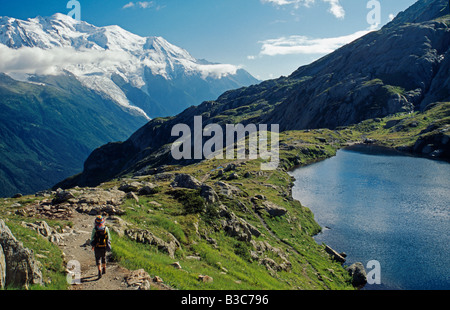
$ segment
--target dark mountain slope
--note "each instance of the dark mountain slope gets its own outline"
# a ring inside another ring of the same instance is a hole
[[[135,117],[124,111],[118,106],[114,106],[93,92],[86,89],[73,77],[46,78],[45,85],[18,82],[5,75],[0,75],[0,145],[0,196],[9,196],[19,192],[24,194],[31,193],[50,187],[57,182],[77,172],[79,168],[92,150],[108,141],[115,141],[124,139],[129,136],[130,132],[145,123],[146,119]]]

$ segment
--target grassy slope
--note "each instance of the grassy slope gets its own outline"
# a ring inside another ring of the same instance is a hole
[[[424,112],[411,115],[397,115],[382,119],[368,120],[354,126],[334,131],[325,129],[308,131],[292,131],[281,133],[280,138],[281,163],[279,170],[260,173],[260,160],[239,162],[236,171],[225,173],[225,177],[234,172],[240,176],[237,180],[227,181],[241,190],[239,194],[231,198],[220,196],[221,202],[238,216],[257,228],[262,234],[256,241],[265,241],[285,254],[292,265],[291,271],[272,272],[251,258],[250,251],[254,248],[248,243],[238,241],[224,233],[215,214],[217,206],[210,207],[207,211],[187,214],[182,202],[173,197],[169,181],[156,181],[152,175],[142,178],[160,186],[160,192],[149,196],[141,196],[139,203],[128,199],[122,206],[127,212],[122,218],[136,227],[149,230],[160,238],[168,240],[168,232],[176,237],[182,245],[173,260],[153,246],[140,244],[114,234],[114,255],[121,264],[131,269],[145,268],[152,276],[158,275],[169,285],[177,289],[229,289],[233,290],[256,289],[274,290],[287,289],[352,289],[345,271],[340,264],[333,262],[324,251],[323,246],[315,243],[311,236],[321,230],[310,210],[291,198],[290,191],[292,180],[287,171],[295,167],[333,156],[338,149],[348,144],[359,142],[367,138],[377,140],[378,144],[390,147],[413,146],[418,138],[447,130],[450,122],[450,103],[442,103]],[[217,168],[226,166],[229,161],[215,159],[184,167],[173,167],[174,172],[187,173],[212,186],[219,180]],[[0,199],[0,218],[10,218],[8,223],[19,237],[25,237],[26,233],[17,224],[23,220],[30,220],[14,214],[15,207],[10,206],[19,201],[23,206],[37,198],[23,197],[18,199]],[[287,214],[282,217],[271,217],[263,211],[258,217],[250,199],[258,194],[263,194],[270,201],[288,210]],[[64,281],[59,268],[49,266],[61,266],[61,255],[53,254],[44,259],[44,266],[49,269],[46,277],[52,279],[52,285],[47,288],[64,287]],[[46,241],[28,232],[32,237],[25,244],[38,253],[44,247],[55,248]],[[197,280],[200,273],[214,278],[213,283],[204,283]],[[275,253],[267,251],[262,254],[280,263],[280,257]],[[107,188],[118,186],[122,180],[115,180],[100,185]],[[385,130],[387,122],[398,119],[397,125]],[[183,269],[179,270],[169,265],[175,261],[179,261]],[[217,246],[211,245],[206,238],[216,239]],[[71,223],[52,222],[51,225],[63,226]],[[198,256],[201,260],[191,260],[188,256]],[[434,123],[433,131],[423,132]],[[251,177],[243,177],[246,172],[251,172]]]

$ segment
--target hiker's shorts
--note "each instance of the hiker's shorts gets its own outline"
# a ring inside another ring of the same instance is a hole
[[[96,264],[98,267],[101,263],[106,264],[106,248],[95,247],[94,249]]]

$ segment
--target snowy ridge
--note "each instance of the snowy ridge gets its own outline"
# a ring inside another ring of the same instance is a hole
[[[118,26],[97,27],[82,21],[77,21],[66,15],[58,13],[50,17],[38,17],[24,21],[7,17],[0,17],[0,57],[4,60],[0,65],[0,71],[8,74],[17,79],[20,75],[24,80],[29,75],[53,75],[62,74],[66,71],[74,75],[84,86],[94,90],[125,108],[144,115],[149,118],[143,110],[133,105],[121,88],[114,83],[112,76],[119,76],[127,83],[141,90],[148,95],[146,84],[145,72],[150,71],[152,75],[162,77],[167,80],[171,80],[180,76],[195,76],[204,80],[209,79],[220,79],[224,77],[235,75],[240,68],[238,66],[223,64],[214,64],[198,60],[191,56],[186,50],[171,44],[161,37],[141,37],[125,30]]]

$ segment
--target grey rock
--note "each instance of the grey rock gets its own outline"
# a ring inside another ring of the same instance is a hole
[[[51,242],[58,245],[63,245],[64,243],[64,239],[61,234],[60,234],[54,229],[49,226],[47,222],[43,221],[38,221],[34,223],[21,222],[22,226],[27,228],[32,229]]]
[[[22,243],[17,240],[6,225],[3,220],[0,220],[0,246],[2,247],[3,251],[6,269],[5,274],[5,285],[12,285],[28,287],[33,284],[43,284],[42,273],[39,266],[41,264],[35,259],[32,251],[24,247]]]
[[[241,218],[236,216],[233,212],[228,210],[228,209],[224,204],[219,207],[219,215],[223,218],[221,222],[224,230],[228,235],[235,238],[240,241],[244,241],[248,242],[252,240],[252,236],[259,237],[261,234],[259,230]]]
[[[140,189],[139,190],[138,194],[141,195],[152,195],[158,192],[157,191],[156,188],[158,187],[154,184],[148,183],[150,184],[147,184]]]
[[[58,189],[56,192],[55,197],[52,201],[52,204],[60,204],[66,202],[70,199],[71,199],[75,198],[73,194],[69,191],[61,190],[63,189]]]
[[[0,289],[4,289],[6,285],[6,265],[5,256],[3,252],[3,249],[0,243]]]
[[[362,263],[358,262],[353,264],[346,269],[351,277],[352,277],[352,285],[355,287],[363,287],[367,282],[367,275],[364,267]]]
[[[225,196],[230,197],[241,194],[241,190],[237,187],[229,184],[225,182],[220,181],[215,183],[215,185],[219,187],[219,193]]]
[[[231,180],[235,180],[239,178],[239,175],[237,173],[234,173],[230,174],[230,176],[226,179]]]
[[[204,184],[201,187],[201,194],[200,192],[201,197],[203,197],[208,204],[213,204],[219,201],[219,198],[217,194],[214,189],[211,186]]]
[[[172,187],[176,187],[192,189],[199,189],[202,185],[202,183],[192,176],[187,174],[180,174],[176,175],[174,180],[171,184]]]
[[[134,182],[128,183],[125,182],[121,184],[121,185],[118,189],[126,193],[133,192],[138,192],[139,190],[142,186],[142,184],[138,182]]]
[[[166,233],[171,240],[167,242],[156,236],[151,232],[147,230],[137,229],[126,229],[124,233],[128,237],[132,240],[140,243],[154,245],[152,246],[157,246],[158,250],[165,253],[168,253],[171,258],[175,258],[175,251],[181,247],[181,245],[175,237],[169,233]]]
[[[270,215],[274,217],[277,216],[282,216],[286,214],[287,212],[287,210],[286,209],[275,204],[269,201],[265,201],[264,200],[263,205],[265,209]]]
[[[132,191],[131,191],[127,193],[125,197],[128,199],[131,199],[138,203],[139,203],[139,199],[137,195]]]

